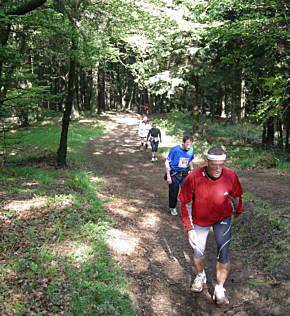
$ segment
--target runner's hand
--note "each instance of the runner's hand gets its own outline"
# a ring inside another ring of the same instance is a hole
[[[193,249],[195,247],[197,239],[197,235],[195,230],[193,229],[191,230],[189,230],[188,233],[188,239],[189,243]]]
[[[171,176],[169,175],[167,175],[167,180],[166,180],[168,184],[171,184],[172,182]]]

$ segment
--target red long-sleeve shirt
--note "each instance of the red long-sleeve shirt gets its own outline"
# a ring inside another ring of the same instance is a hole
[[[243,193],[241,185],[235,172],[228,168],[224,167],[220,178],[213,180],[208,177],[205,172],[205,167],[201,167],[196,169],[188,175],[179,195],[179,199],[181,202],[181,209],[182,219],[186,230],[192,229],[194,223],[203,226],[208,226],[220,221],[226,217],[232,215],[232,204],[231,206],[229,195],[233,197],[239,197],[239,204],[236,213],[242,213],[242,201],[241,197]],[[185,205],[192,201],[191,209]],[[194,195],[194,200],[192,200]]]

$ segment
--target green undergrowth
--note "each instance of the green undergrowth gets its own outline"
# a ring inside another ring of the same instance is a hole
[[[289,156],[277,150],[263,150],[259,144],[261,141],[261,131],[259,127],[249,123],[238,124],[234,126],[223,122],[211,122],[207,119],[200,122],[199,138],[195,137],[193,146],[196,154],[202,156],[210,147],[219,146],[224,146],[227,151],[228,165],[233,164],[242,168],[272,168],[290,170],[290,165]],[[173,136],[181,140],[184,134],[192,135],[192,125],[190,112],[184,111],[179,111],[173,110],[164,118],[155,120],[159,126],[165,130],[167,135]],[[165,153],[169,152],[169,150],[161,147],[159,151]]]
[[[0,258],[1,262],[0,273],[1,278],[0,289],[0,315],[134,315],[131,300],[127,293],[127,281],[121,270],[110,257],[106,242],[106,234],[110,220],[104,213],[104,202],[101,196],[102,180],[97,174],[87,171],[83,162],[82,150],[84,142],[102,133],[102,127],[95,122],[85,125],[74,123],[69,134],[68,164],[73,163],[69,169],[55,169],[49,158],[53,159],[52,154],[56,151],[59,140],[60,126],[32,127],[25,132],[24,142],[15,150],[16,154],[5,168],[0,169],[0,194],[5,197],[1,203]]]
[[[275,276],[279,280],[289,280],[289,258],[290,248],[289,244],[290,234],[290,216],[287,209],[273,206],[266,202],[257,198],[253,193],[246,192],[243,196],[246,211],[237,219],[234,221],[233,230],[232,248],[243,252],[245,260],[247,264],[256,266],[260,272],[267,272]]]

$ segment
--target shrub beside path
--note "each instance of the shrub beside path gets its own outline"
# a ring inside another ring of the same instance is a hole
[[[209,237],[208,248],[206,254],[206,268],[208,280],[207,288],[200,294],[191,293],[190,286],[195,274],[191,263],[192,259],[192,251],[187,242],[187,237],[180,217],[172,217],[167,210],[168,199],[167,184],[163,179],[164,169],[164,159],[159,156],[159,161],[153,164],[150,159],[151,152],[139,152],[138,147],[139,141],[137,135],[137,131],[139,116],[135,114],[114,114],[107,117],[107,128],[104,135],[88,142],[85,148],[85,155],[91,169],[101,173],[104,178],[104,195],[114,197],[106,205],[106,211],[112,222],[109,231],[108,241],[112,254],[113,259],[121,266],[129,280],[129,288],[133,302],[139,315],[178,316],[209,316],[226,315],[247,316],[286,315],[287,308],[280,303],[279,298],[272,298],[267,293],[263,296],[260,291],[247,285],[254,273],[243,266],[242,254],[236,251],[231,251],[232,268],[226,286],[227,292],[230,299],[230,305],[224,308],[216,307],[211,298],[213,291],[215,279],[215,244],[211,233]],[[240,177],[243,186],[246,190],[255,188],[255,182],[248,172]],[[163,135],[162,147],[171,147],[177,143],[171,138]],[[262,186],[264,180],[270,181],[260,175],[259,182]],[[263,188],[259,187],[261,193]]]

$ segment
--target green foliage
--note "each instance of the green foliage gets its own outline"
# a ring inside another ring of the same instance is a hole
[[[289,86],[289,78],[283,78],[283,75],[277,73],[276,77],[263,78],[264,99],[258,106],[256,111],[252,116],[259,122],[264,123],[271,117],[276,117],[280,118],[284,121],[286,105],[289,98],[289,94],[287,90]]]
[[[166,134],[170,136],[182,137],[184,135],[185,131],[187,131],[191,130],[190,112],[189,114],[189,112],[185,110],[181,111],[176,110],[172,110],[168,116],[164,119],[156,120],[157,125],[162,127],[166,129]]]
[[[276,168],[279,169],[288,169],[286,170],[290,171],[290,163],[289,161],[285,161],[285,160],[280,159],[276,161]]]
[[[277,165],[276,164],[275,158],[273,153],[269,151],[266,151],[258,147],[246,147],[243,146],[239,147],[231,147],[231,148],[228,152],[228,159],[233,161],[231,162],[242,167],[243,168],[273,168]]]
[[[227,151],[227,164],[233,164],[245,168],[268,168],[289,169],[289,161],[279,151],[265,150],[258,145],[261,137],[261,131],[259,127],[253,124],[248,123],[244,123],[237,125],[226,125],[219,123],[212,123],[208,120],[202,124],[201,129],[205,133],[202,137],[195,139],[193,145],[195,153],[201,157],[210,147],[219,146],[225,146]],[[167,135],[173,135],[180,140],[184,134],[188,133],[190,136],[189,128],[191,121],[190,113],[186,111],[176,111],[174,110],[169,113],[166,118],[155,120],[159,126],[165,129]],[[170,149],[161,147],[159,151],[167,153]]]
[[[259,144],[261,139],[261,129],[253,124],[247,123],[239,124],[238,126],[230,125],[226,125],[219,123],[212,123],[208,120],[206,123],[207,127],[207,137],[210,138],[217,139],[221,138],[226,142],[236,142],[234,143],[240,142],[240,144],[247,143]]]

